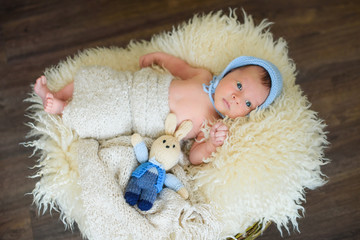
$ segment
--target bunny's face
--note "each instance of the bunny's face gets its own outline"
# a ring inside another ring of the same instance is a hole
[[[176,137],[168,135],[163,135],[154,141],[151,148],[150,153],[150,157],[151,159],[154,155],[156,160],[157,161],[162,164],[164,168],[166,171],[170,169],[177,164],[179,160],[180,148],[180,144]]]

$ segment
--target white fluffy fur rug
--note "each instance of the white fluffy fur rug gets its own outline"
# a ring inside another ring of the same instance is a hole
[[[126,49],[120,48],[102,48],[86,50],[54,67],[48,69],[44,72],[48,80],[50,89],[57,90],[72,80],[79,67],[95,65],[107,66],[117,70],[138,71],[138,60],[141,55],[155,51],[163,51],[182,58],[192,65],[206,68],[218,75],[230,61],[239,55],[250,55],[271,61],[278,67],[284,78],[284,91],[268,110],[251,113],[249,117],[224,121],[230,126],[230,136],[223,146],[209,159],[209,163],[198,167],[187,166],[186,171],[196,191],[192,193],[194,203],[208,203],[213,208],[217,226],[221,226],[220,238],[242,232],[256,222],[266,223],[271,220],[279,229],[283,227],[288,230],[290,224],[297,230],[297,220],[305,210],[301,205],[305,200],[305,190],[319,187],[325,183],[320,167],[327,163],[322,151],[327,144],[324,130],[325,125],[317,116],[316,112],[309,109],[310,104],[295,81],[296,70],[294,62],[288,57],[287,43],[282,38],[275,40],[269,30],[270,23],[264,20],[256,27],[251,17],[245,16],[241,24],[233,12],[228,15],[219,12],[211,14],[194,17],[189,21],[167,32],[156,35],[149,41],[131,42]],[[58,209],[61,213],[61,218],[66,227],[72,227],[75,220],[78,224],[80,229],[86,219],[82,210],[83,202],[79,197],[82,190],[77,182],[79,171],[77,146],[80,138],[63,123],[60,117],[47,115],[42,109],[41,100],[33,94],[28,100],[33,103],[29,110],[29,114],[33,121],[29,124],[32,129],[29,135],[37,139],[26,144],[40,154],[38,165],[38,181],[33,192],[35,202],[40,209]]]

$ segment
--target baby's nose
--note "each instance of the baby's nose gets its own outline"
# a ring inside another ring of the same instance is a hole
[[[238,104],[238,99],[236,95],[234,93],[232,96],[233,101],[237,104]]]

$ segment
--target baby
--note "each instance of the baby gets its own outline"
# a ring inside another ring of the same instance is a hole
[[[169,88],[168,102],[170,111],[177,116],[178,125],[185,120],[191,120],[193,123],[193,129],[186,137],[186,139],[195,138],[198,140],[204,139],[204,134],[200,129],[205,121],[212,121],[226,117],[233,118],[246,116],[253,110],[260,108],[265,108],[272,103],[281,92],[282,88],[282,78],[278,68],[268,61],[253,57],[242,56],[235,59],[231,62],[219,76],[214,76],[206,69],[193,67],[181,59],[165,53],[160,52],[156,52],[142,56],[139,61],[141,68],[148,67],[154,64],[164,67],[175,77],[171,82]],[[72,96],[74,89],[74,84],[70,83],[58,92],[52,92],[47,88],[45,75],[37,79],[34,90],[42,99],[45,111],[52,114],[61,114]],[[200,164],[213,153],[215,149],[223,144],[228,134],[228,128],[221,121],[211,126],[209,139],[205,141],[196,141],[191,148],[189,157],[191,164]]]

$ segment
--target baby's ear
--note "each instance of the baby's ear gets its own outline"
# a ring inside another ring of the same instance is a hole
[[[178,129],[175,133],[174,135],[177,139],[179,141],[184,138],[185,138],[188,133],[192,130],[193,125],[191,120],[185,120],[187,121],[183,121],[180,125]]]
[[[175,131],[177,123],[176,116],[175,114],[171,113],[167,116],[167,117],[165,121],[165,131],[166,135],[173,135]]]

